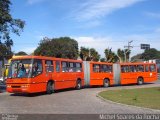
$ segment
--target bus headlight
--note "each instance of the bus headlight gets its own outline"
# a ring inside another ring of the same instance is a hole
[[[11,88],[11,85],[7,85],[7,88]]]

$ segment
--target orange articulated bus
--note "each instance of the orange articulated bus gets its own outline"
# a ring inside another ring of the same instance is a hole
[[[49,57],[39,56],[20,56],[22,57],[18,57],[12,58],[10,65],[9,70],[8,76],[6,84],[7,84],[7,91],[11,93],[27,93],[46,92],[50,94],[56,90],[68,88],[73,88],[80,89],[84,86],[89,86],[100,85],[106,87],[116,85],[135,84],[142,84],[145,82],[152,82],[156,80],[157,80],[157,71],[156,64],[152,63],[117,63],[117,64],[102,62],[98,62],[86,61],[66,59]]]
[[[9,71],[7,82],[7,91],[13,93],[30,93],[43,92],[45,91],[50,94],[51,93],[55,90],[69,88],[76,87],[74,88],[80,89],[83,85],[84,87],[84,77],[82,61],[77,60],[73,60],[56,58],[49,57],[35,56],[20,56],[22,57],[17,57],[12,59],[10,66]]]

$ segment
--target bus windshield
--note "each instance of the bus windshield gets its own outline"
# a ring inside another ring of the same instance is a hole
[[[8,77],[11,78],[27,78],[34,77],[42,72],[42,64],[41,60],[25,59],[21,59],[23,60],[12,60],[11,64],[10,65]]]

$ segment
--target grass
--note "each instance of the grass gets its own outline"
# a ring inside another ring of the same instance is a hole
[[[160,87],[154,87],[152,88],[147,88],[131,89],[115,90],[111,90],[100,92],[99,95],[105,99],[120,103],[131,105],[143,107],[155,109],[159,109],[160,111]]]

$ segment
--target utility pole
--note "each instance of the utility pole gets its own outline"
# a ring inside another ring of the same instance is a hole
[[[125,62],[127,62],[127,58],[126,54],[130,51],[131,48],[133,48],[133,46],[131,46],[131,43],[134,41],[132,40],[130,41],[129,41],[127,46],[124,46],[124,48],[127,48],[127,51],[124,51],[125,57]],[[129,58],[130,60],[130,55]]]

